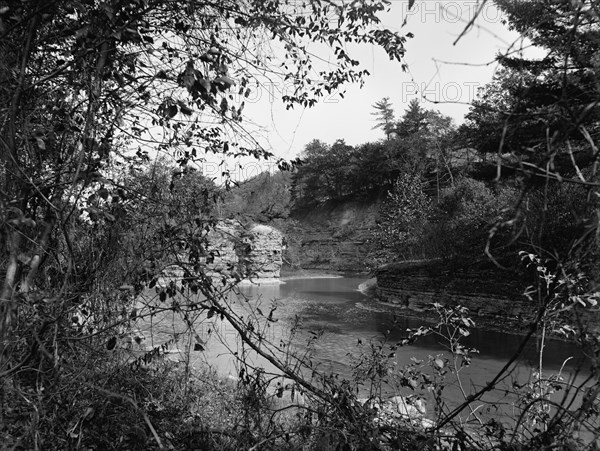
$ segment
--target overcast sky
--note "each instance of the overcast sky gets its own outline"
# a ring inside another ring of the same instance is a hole
[[[261,127],[261,132],[254,134],[260,143],[279,157],[290,159],[297,157],[307,143],[315,138],[330,144],[342,138],[349,144],[356,145],[384,138],[381,130],[371,128],[375,125],[372,105],[384,97],[389,97],[398,118],[411,100],[416,98],[423,102],[423,106],[451,116],[460,123],[479,87],[490,81],[498,65],[493,61],[496,53],[523,46],[518,36],[501,23],[502,16],[490,0],[485,4],[478,17],[476,24],[454,45],[456,40],[481,4],[481,0],[417,0],[413,8],[408,12],[408,0],[392,0],[390,11],[383,16],[383,26],[404,34],[411,32],[415,36],[407,41],[405,59],[410,71],[403,72],[400,63],[390,61],[382,50],[369,46],[353,47],[349,53],[361,62],[361,66],[371,73],[362,89],[357,86],[349,86],[342,100],[336,92],[312,108],[286,111],[277,87],[264,87],[262,92],[257,92],[251,102],[247,102],[245,114]],[[231,168],[233,172],[242,172],[233,178],[244,179],[268,169],[268,164],[249,161],[243,163],[243,169]],[[203,169],[207,175],[221,170],[209,167]],[[407,23],[402,27],[405,17]]]

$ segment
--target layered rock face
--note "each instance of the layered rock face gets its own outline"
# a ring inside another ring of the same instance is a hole
[[[221,277],[236,271],[246,278],[255,279],[279,279],[280,271],[282,264],[283,240],[283,234],[273,227],[259,224],[254,224],[246,228],[238,221],[232,220],[225,220],[218,223],[208,234],[209,251],[211,258],[206,262],[208,275],[212,277]]]
[[[238,221],[230,220],[219,221],[209,232],[207,236],[209,257],[205,257],[206,270],[206,274],[213,278],[219,278],[234,271],[239,270],[240,254],[242,252],[241,237],[244,231],[242,224]]]
[[[208,243],[205,256],[200,259],[204,267],[205,274],[215,280],[239,278],[248,279],[274,280],[279,279],[282,262],[283,244],[284,238],[283,234],[273,227],[254,223],[246,228],[237,220],[224,220],[218,222],[208,233],[206,238]],[[165,286],[173,280],[176,284],[183,276],[183,269],[177,265],[171,265],[163,270],[163,275],[158,282],[158,286]]]
[[[451,268],[438,261],[414,261],[389,264],[375,271],[377,283],[373,291],[375,297],[382,301],[398,305],[414,311],[423,311],[435,302],[449,306],[461,305],[468,308],[471,313],[481,319],[485,323],[503,329],[509,328],[513,324],[523,324],[535,319],[538,309],[537,304],[527,299],[523,294],[528,283],[515,274],[500,271],[496,268],[483,264],[465,268]],[[600,309],[576,307],[570,311],[573,325],[583,325],[596,333],[600,332]]]
[[[275,228],[265,225],[257,224],[250,227],[248,231],[244,234],[243,240],[246,245],[242,250],[240,257],[246,262],[246,268],[250,278],[269,279],[276,279],[280,277],[280,272],[283,262],[282,258],[283,246],[283,234]]]
[[[424,261],[393,263],[376,270],[377,286],[374,294],[382,301],[400,305],[412,310],[423,311],[435,302],[447,305],[461,305],[466,307],[475,315],[492,318],[499,317],[513,317],[523,319],[535,314],[535,307],[522,295],[526,284],[510,274],[502,274],[493,269],[480,267],[453,269],[438,262]]]
[[[372,235],[378,208],[376,201],[351,201],[349,202],[330,202],[295,217],[296,227],[291,227],[288,234],[290,240],[286,254],[286,261],[293,267],[326,271],[332,270],[354,272],[364,272],[369,270],[367,261],[371,245],[369,240]]]

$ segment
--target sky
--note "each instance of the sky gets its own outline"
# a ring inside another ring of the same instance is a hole
[[[481,0],[417,0],[412,9],[408,10],[408,0],[391,0],[390,10],[382,15],[382,26],[404,34],[411,33],[415,36],[406,43],[405,61],[408,65],[408,72],[403,72],[400,63],[390,61],[384,51],[372,46],[351,47],[350,55],[361,62],[361,67],[371,72],[362,89],[357,85],[348,85],[343,100],[336,92],[325,98],[313,108],[286,110],[280,99],[281,94],[279,86],[266,86],[247,102],[245,113],[258,126],[253,136],[267,149],[283,159],[294,159],[300,155],[306,144],[315,139],[331,144],[338,139],[343,139],[352,146],[381,139],[385,136],[380,129],[373,129],[375,122],[373,104],[385,97],[389,97],[397,118],[401,116],[410,101],[415,98],[422,102],[423,107],[439,111],[454,118],[459,125],[468,111],[468,105],[476,96],[477,90],[491,80],[498,67],[494,59],[496,53],[519,48],[525,45],[517,34],[511,31],[501,22],[502,16],[490,0],[484,4],[473,27],[455,43],[481,4]],[[235,180],[242,180],[274,168],[273,162],[259,162],[249,159],[228,167]],[[203,170],[204,174],[218,176],[223,168],[209,162]]]

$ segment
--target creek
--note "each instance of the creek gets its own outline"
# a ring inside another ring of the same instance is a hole
[[[267,317],[273,305],[277,307],[272,314],[277,322],[263,321],[263,334],[274,343],[290,343],[296,352],[304,352],[309,341],[313,341],[312,360],[321,372],[337,374],[344,378],[352,379],[352,361],[387,333],[390,344],[405,338],[407,328],[416,328],[425,323],[416,316],[402,317],[403,311],[398,307],[372,301],[357,289],[366,280],[359,278],[324,278],[290,279],[279,285],[242,286],[238,296],[232,294],[229,299],[232,310],[246,319],[251,318],[257,307]],[[454,376],[448,375],[444,398],[449,408],[464,400],[462,392],[472,393],[492,379],[514,353],[523,339],[523,335],[499,332],[475,327],[462,343],[478,350],[470,365],[460,370],[461,387]],[[193,349],[195,339],[179,343],[177,350],[194,366],[204,362],[210,364],[221,374],[236,376],[240,367],[231,352],[242,355],[245,351],[234,330],[215,316],[208,320],[204,311],[194,330],[205,350],[186,353],[185,349]],[[539,363],[539,340],[533,339],[526,347],[517,364],[496,390],[485,395],[486,406],[503,404],[501,416],[509,415],[517,399],[513,392],[514,384],[525,384]],[[583,360],[581,353],[574,345],[561,341],[546,341],[543,362],[544,375],[561,371],[564,380],[578,383],[585,377],[586,371],[578,369]],[[414,344],[397,348],[392,362],[398,369],[414,360],[427,361],[428,357],[451,357],[443,341],[433,336],[420,337]],[[175,318],[154,318],[151,334],[155,345],[176,333],[184,333],[185,326]],[[269,371],[274,370],[271,365],[251,352],[246,357],[252,363]],[[387,387],[385,395],[412,394],[407,388]],[[299,332],[290,339],[289,332],[294,324],[300,324]],[[431,394],[420,392],[423,396],[431,398]],[[362,386],[364,396],[369,387]]]

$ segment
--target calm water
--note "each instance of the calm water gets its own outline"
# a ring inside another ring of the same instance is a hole
[[[293,349],[305,353],[307,341],[316,334],[322,334],[314,344],[312,361],[323,371],[335,373],[349,379],[352,373],[351,360],[367,348],[369,343],[380,338],[389,331],[389,342],[396,342],[406,335],[406,328],[415,328],[425,323],[414,318],[400,318],[393,329],[392,323],[394,315],[402,315],[402,309],[368,300],[357,288],[365,280],[358,278],[289,279],[283,285],[251,286],[241,288],[242,296],[230,296],[230,304],[233,311],[247,320],[258,307],[267,317],[272,306],[278,306],[272,315],[278,322],[266,322],[262,329],[267,338],[276,343],[292,341]],[[461,370],[461,381],[464,390],[469,393],[491,380],[513,354],[521,342],[521,336],[474,328],[463,344],[478,349],[471,365]],[[205,350],[190,353],[191,363],[195,365],[204,362],[214,366],[221,374],[237,375],[239,369],[232,352],[242,354],[245,350],[237,340],[235,332],[214,316],[208,320],[203,312],[197,319],[194,333],[201,339]],[[539,359],[535,339],[527,348],[518,365],[502,386],[506,391],[501,390],[488,394],[486,400],[495,403],[504,402],[509,410],[514,401],[509,392],[513,382],[525,383]],[[562,371],[565,381],[574,376],[582,358],[575,347],[563,342],[548,342],[544,356],[544,372],[558,372],[565,360],[570,359]],[[411,358],[425,359],[429,356],[449,355],[442,341],[431,336],[419,339],[414,345],[397,348],[395,359],[397,368],[409,363]],[[187,328],[182,322],[166,315],[152,320],[152,336],[156,344]],[[454,380],[450,380],[450,385],[445,391],[449,407],[463,400],[460,389]],[[248,357],[251,362],[271,372],[273,366],[249,352]],[[177,349],[185,358],[185,348],[193,347],[194,337],[191,342],[179,340]],[[298,320],[302,326],[296,335],[290,339],[290,329]],[[398,394],[395,388],[388,388],[390,394]],[[147,324],[146,338],[151,333]],[[581,373],[575,380],[582,380]]]

